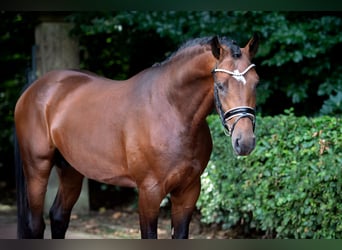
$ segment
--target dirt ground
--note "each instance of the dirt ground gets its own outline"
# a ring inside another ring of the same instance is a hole
[[[81,215],[80,214],[72,213],[70,222],[66,237],[69,239],[140,239],[140,234],[138,212],[135,202],[130,202],[122,205],[99,207]],[[260,238],[263,236],[256,234],[246,235],[241,228],[237,228],[223,231],[219,225],[208,225],[201,223],[199,212],[195,212],[190,223],[190,229],[189,238],[194,239],[232,239],[255,238]],[[15,196],[15,190],[5,188],[0,184],[0,239],[15,239],[17,227]],[[158,238],[165,239],[171,238],[171,230],[170,209],[166,207],[161,209],[158,224]],[[45,218],[46,225],[45,238],[51,238],[49,220],[47,215]],[[107,209],[112,206],[115,209]]]
[[[82,215],[72,214],[70,224],[67,233],[66,238],[71,239],[139,239],[140,235],[138,213],[136,210],[129,207],[122,207],[115,210],[110,210],[90,211],[88,215]],[[219,230],[219,226],[211,226],[203,225],[200,221],[200,216],[197,212],[193,217],[190,227],[190,238],[195,239],[218,239],[241,238],[235,231],[227,230]],[[16,239],[16,211],[14,206],[0,204],[0,239]],[[170,225],[170,218],[166,211],[161,210],[158,226],[158,237],[161,239],[169,239],[171,234]],[[46,226],[45,238],[51,238],[49,221],[47,217],[46,220],[47,228]]]

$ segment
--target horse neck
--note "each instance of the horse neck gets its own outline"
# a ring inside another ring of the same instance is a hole
[[[206,117],[212,109],[214,96],[213,93],[213,80],[211,72],[215,65],[216,61],[211,52],[211,50],[202,50],[197,54],[190,53],[173,62],[169,68],[168,85],[168,100],[172,106],[176,108],[184,121],[192,127],[197,127],[204,122]]]

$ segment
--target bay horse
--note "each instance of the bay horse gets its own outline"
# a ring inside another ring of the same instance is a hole
[[[209,160],[212,149],[211,133],[205,119],[215,106],[219,114],[224,127],[232,138],[232,145],[237,155],[248,155],[255,146],[254,126],[255,122],[256,90],[258,76],[251,61],[257,51],[259,42],[258,36],[254,35],[242,49],[234,41],[224,37],[211,37],[197,38],[187,42],[163,62],[155,65],[126,80],[116,81],[85,72],[70,70],[56,70],[49,72],[38,79],[26,89],[16,103],[15,112],[15,128],[21,162],[17,163],[18,221],[18,238],[43,238],[45,227],[43,216],[43,205],[51,168],[56,165],[59,178],[59,186],[57,194],[49,213],[52,238],[64,238],[69,222],[72,208],[79,196],[84,176],[107,184],[138,188],[138,203],[141,238],[157,238],[158,217],[161,200],[170,193],[172,238],[188,238],[190,220],[200,192],[200,178]]]

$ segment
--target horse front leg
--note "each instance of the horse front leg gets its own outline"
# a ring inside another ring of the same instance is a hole
[[[171,194],[171,201],[172,205],[171,212],[171,216],[172,238],[175,239],[187,239],[189,235],[189,227],[192,216],[200,191],[200,179],[196,180],[191,186],[187,186],[186,188],[174,190]]]
[[[160,191],[160,187],[155,186],[152,188],[139,188],[139,215],[141,235],[141,239],[157,239],[157,234],[158,220],[160,205],[162,198],[163,198]]]

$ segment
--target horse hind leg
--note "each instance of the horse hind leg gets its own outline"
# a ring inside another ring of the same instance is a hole
[[[44,238],[45,223],[43,218],[44,200],[48,181],[52,165],[48,159],[30,160],[23,160],[23,166],[25,174],[26,186],[21,189],[18,199],[22,200],[18,206],[18,221],[18,231],[18,238]]]
[[[77,200],[80,194],[83,180],[83,176],[68,164],[64,159],[59,153],[56,154],[56,158],[57,171],[59,178],[59,186],[57,194],[49,213],[51,224],[51,232],[52,238],[57,239],[61,239],[65,238],[66,231],[69,225],[71,212],[73,207]]]

